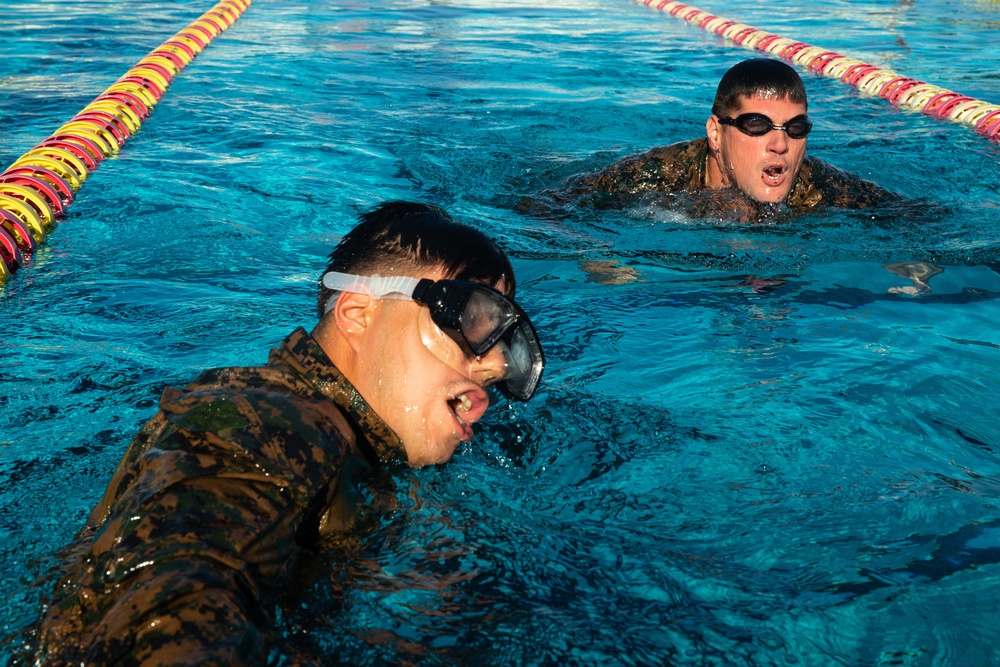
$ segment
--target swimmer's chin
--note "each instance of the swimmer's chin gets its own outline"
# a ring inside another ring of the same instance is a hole
[[[756,194],[748,193],[744,193],[748,198],[760,204],[779,205],[785,203],[790,193],[790,188],[778,186],[779,187],[765,187],[762,192]]]
[[[771,205],[779,205],[784,203],[787,198],[787,193],[778,193],[774,195],[766,195],[760,198],[754,198],[754,201],[760,204]]]

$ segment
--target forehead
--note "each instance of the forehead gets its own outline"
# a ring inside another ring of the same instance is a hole
[[[769,94],[765,91],[753,96],[740,96],[736,115],[747,113],[761,113],[770,117],[774,120],[782,120],[779,116],[783,116],[785,120],[806,113],[806,107],[803,103],[791,101],[787,96],[780,97]]]
[[[454,274],[448,272],[441,266],[436,268],[421,271],[414,277],[423,278],[429,278],[433,280],[449,279],[455,279]],[[476,281],[474,280],[470,282],[480,282],[494,288],[510,298],[513,285],[502,275],[499,281],[492,283],[482,280]]]

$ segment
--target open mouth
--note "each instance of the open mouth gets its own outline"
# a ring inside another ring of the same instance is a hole
[[[775,186],[779,184],[785,171],[784,167],[780,165],[773,165],[763,169],[764,180]]]
[[[488,406],[488,399],[484,392],[471,390],[454,397],[447,402],[457,426],[457,430],[462,440],[467,441],[471,439],[473,435],[472,425],[482,417]]]
[[[448,403],[455,415],[456,421],[458,421],[460,425],[465,426],[467,422],[463,419],[463,415],[467,415],[472,407],[472,402],[465,393],[447,402]]]

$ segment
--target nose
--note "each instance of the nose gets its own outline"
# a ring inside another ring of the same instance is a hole
[[[491,385],[505,378],[508,371],[508,365],[504,350],[506,345],[502,342],[494,346],[484,354],[473,358],[470,365],[470,379],[484,387]]]
[[[788,138],[785,129],[773,129],[768,134],[768,142],[767,146],[769,151],[782,154],[788,151]]]

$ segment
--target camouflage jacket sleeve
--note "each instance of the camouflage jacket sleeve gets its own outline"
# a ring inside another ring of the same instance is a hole
[[[568,189],[582,193],[591,193],[594,197],[594,205],[600,207],[615,207],[632,200],[638,195],[648,192],[681,192],[703,188],[706,142],[702,139],[653,149],[645,153],[627,156],[598,172],[578,177],[570,182]]]
[[[633,203],[641,194],[649,192],[686,192],[699,190],[704,187],[704,172],[707,153],[707,142],[704,138],[655,148],[645,153],[629,155],[597,172],[574,176],[568,179],[559,189],[547,190],[541,193],[543,199],[526,198],[517,205],[519,211],[531,213],[544,213],[551,209],[550,203],[559,206],[575,201],[587,202],[596,208],[611,209],[623,208]]]
[[[161,410],[134,440],[81,538],[82,557],[71,561],[41,627],[40,644],[44,657],[57,663],[166,665],[171,664],[249,665],[266,663],[275,600],[281,582],[301,546],[315,542],[325,523],[351,516],[352,478],[368,472],[370,462],[355,445],[355,429],[339,406],[321,393],[296,386],[291,392],[287,372],[264,368],[211,371],[185,390],[167,389],[161,401]]]

